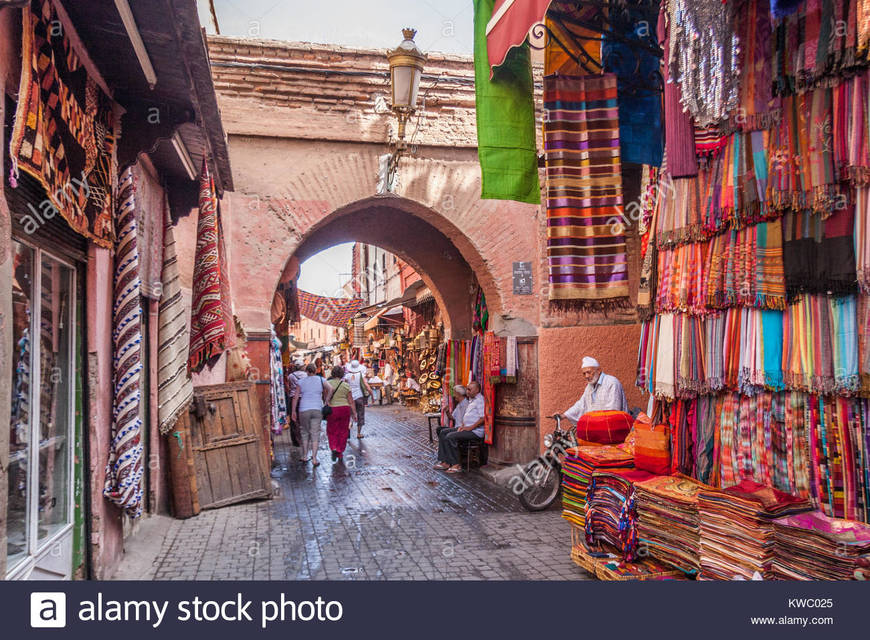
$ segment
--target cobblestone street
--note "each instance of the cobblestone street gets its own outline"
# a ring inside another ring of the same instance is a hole
[[[445,580],[468,579],[560,580],[589,578],[569,558],[569,528],[556,507],[541,513],[525,513],[509,490],[495,485],[477,472],[449,475],[430,469],[435,455],[422,416],[398,407],[368,407],[363,440],[350,439],[344,465],[331,465],[325,438],[321,441],[320,468],[299,462],[286,432],[276,446],[281,468],[274,474],[279,493],[274,499],[209,510],[187,520],[167,520],[159,532],[163,543],[146,573],[126,559],[115,578],[223,580],[232,579],[293,580]]]

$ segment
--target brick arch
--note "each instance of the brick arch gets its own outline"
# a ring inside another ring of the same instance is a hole
[[[363,199],[341,207],[310,227],[284,265],[284,272],[295,272],[303,261],[325,249],[344,242],[356,241],[378,246],[396,255],[414,267],[430,290],[441,309],[449,335],[455,338],[470,338],[472,318],[472,297],[477,285],[482,286],[492,313],[498,313],[501,308],[501,299],[493,278],[476,248],[453,223],[434,210],[410,199],[394,196],[376,196]]]

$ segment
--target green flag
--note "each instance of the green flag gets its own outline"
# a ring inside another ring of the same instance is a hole
[[[475,35],[474,50],[478,152],[482,175],[482,199],[504,199],[536,204],[540,203],[533,90],[530,57],[528,45],[510,50],[505,63],[496,70],[491,81],[487,52],[486,27],[492,15],[494,0],[474,0],[474,19]]]

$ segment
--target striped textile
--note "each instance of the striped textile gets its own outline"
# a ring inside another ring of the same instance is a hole
[[[549,298],[555,301],[572,301],[590,310],[629,306],[629,296],[624,229],[616,78],[612,73],[599,76],[547,76],[544,80],[544,139],[546,158],[547,237],[550,291]]]
[[[113,415],[112,434],[103,493],[105,497],[135,518],[142,514],[143,475],[141,431],[142,425],[139,417],[142,336],[141,327],[140,285],[136,222],[132,171],[128,168],[120,178],[116,227],[114,288],[113,293]]]
[[[213,181],[209,173],[207,163],[204,162],[200,179],[199,210],[191,311],[190,348],[188,368],[192,372],[199,372],[211,361],[233,345],[234,328],[231,314],[227,313],[229,305],[227,279],[221,254],[220,222]]]
[[[187,408],[192,399],[193,387],[187,369],[189,342],[189,331],[187,321],[187,308],[181,288],[175,242],[171,218],[167,207],[164,206],[164,249],[161,282],[162,295],[159,302],[158,353],[157,359],[158,373],[158,420],[160,433],[165,435],[174,427],[180,413]]]
[[[321,324],[340,327],[345,327],[347,323],[359,310],[363,304],[363,300],[356,298],[336,298],[326,297],[299,290],[298,295],[298,302],[299,314]]]

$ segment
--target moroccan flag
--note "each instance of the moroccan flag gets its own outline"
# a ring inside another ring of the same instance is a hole
[[[474,0],[475,43],[474,48],[478,151],[482,175],[482,199],[504,199],[536,204],[540,203],[540,190],[538,176],[533,87],[529,49],[527,44],[513,49],[508,54],[505,63],[494,71],[491,80],[487,48],[486,28],[492,14],[495,0]]]

